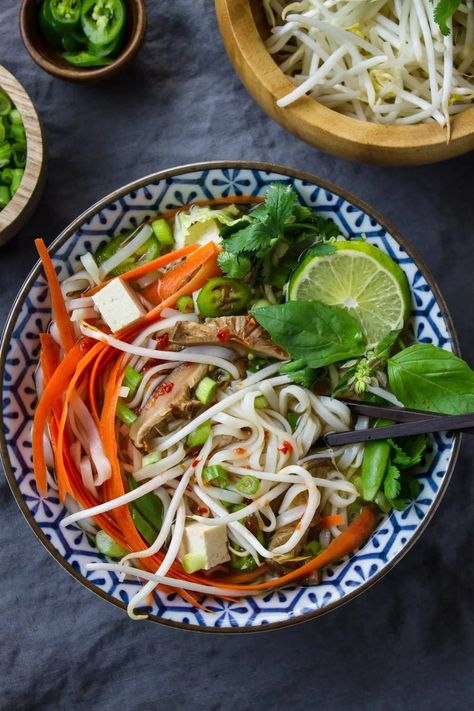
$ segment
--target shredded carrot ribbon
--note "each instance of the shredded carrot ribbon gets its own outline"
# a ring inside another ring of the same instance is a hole
[[[62,345],[66,352],[71,350],[74,346],[77,340],[75,336],[74,331],[62,293],[59,281],[52,261],[46,246],[42,239],[36,239],[35,244],[43,266],[48,284],[51,298],[53,316],[57,324]]]

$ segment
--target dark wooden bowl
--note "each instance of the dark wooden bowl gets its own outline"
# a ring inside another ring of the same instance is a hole
[[[72,66],[62,56],[61,51],[51,46],[43,35],[39,26],[38,19],[39,8],[42,0],[22,0],[19,15],[21,37],[27,50],[35,62],[43,69],[52,75],[61,79],[80,82],[94,82],[106,79],[115,75],[127,65],[128,65],[138,51],[144,39],[147,22],[147,15],[145,0],[125,0],[127,11],[127,17],[126,36],[122,50],[113,63],[104,67],[90,68],[80,68]]]

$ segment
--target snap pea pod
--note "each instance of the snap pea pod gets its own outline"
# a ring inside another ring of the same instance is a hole
[[[389,442],[385,440],[368,442],[365,446],[362,464],[362,470],[361,474],[362,480],[362,495],[364,500],[373,502],[382,484],[390,460],[391,446]],[[394,424],[389,420],[378,420],[374,426],[377,427],[382,427]]]
[[[141,517],[154,532],[153,542],[161,528],[163,521],[163,505],[160,499],[154,493],[149,493],[135,500],[131,505],[133,519],[133,509],[140,515],[135,518],[142,525]],[[132,476],[128,476],[129,485],[131,490],[135,489],[140,485]],[[147,541],[148,537],[138,528]],[[147,531],[148,536],[151,535]]]

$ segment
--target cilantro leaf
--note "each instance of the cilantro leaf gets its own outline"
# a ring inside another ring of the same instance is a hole
[[[266,222],[257,221],[247,225],[245,228],[240,230],[224,241],[224,250],[238,255],[247,252],[255,254],[258,257],[263,257],[271,247],[274,239],[274,234],[270,231]]]
[[[293,214],[294,210],[298,203],[297,195],[290,185],[284,185],[281,183],[275,183],[269,186],[265,203],[267,210],[268,226],[276,238],[282,235],[285,224],[289,221]]]
[[[222,271],[230,277],[235,278],[243,278],[250,272],[252,264],[249,258],[244,255],[239,256],[230,252],[224,252],[219,253],[217,260]]]
[[[390,464],[385,475],[383,486],[384,486],[384,494],[389,501],[392,502],[396,500],[401,490],[400,475],[400,471],[394,464]]]
[[[390,439],[389,441],[393,449],[392,456],[392,463],[403,469],[412,467],[419,463],[422,459],[425,450],[427,446],[428,440],[424,434],[400,439],[396,442]]]
[[[461,3],[461,0],[438,0],[434,12],[434,17],[440,28],[442,34],[446,36],[450,34],[450,28],[447,24],[459,7]]]

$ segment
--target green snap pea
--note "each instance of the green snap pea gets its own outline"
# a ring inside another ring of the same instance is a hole
[[[373,501],[382,484],[390,460],[391,446],[388,441],[382,440],[378,441],[368,442],[365,446],[361,472],[362,482],[362,494],[365,501]],[[375,427],[383,427],[394,423],[390,421],[384,420],[379,420],[375,423]]]

